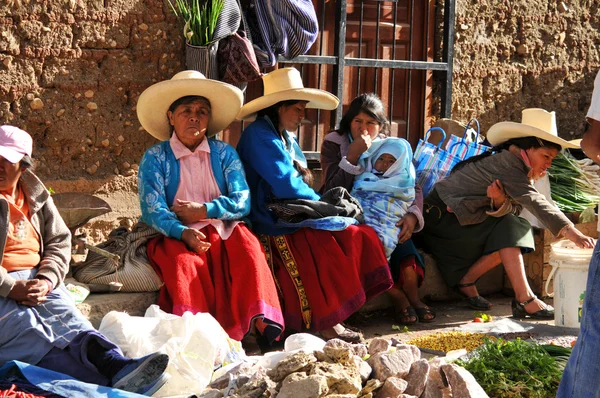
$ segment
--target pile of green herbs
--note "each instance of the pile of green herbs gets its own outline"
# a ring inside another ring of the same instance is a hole
[[[573,212],[581,212],[590,207],[595,207],[600,199],[600,178],[597,172],[600,167],[592,164],[591,160],[587,160],[579,161],[572,157],[566,150],[557,155],[548,171],[550,182],[552,198],[561,211],[568,213]]]
[[[486,339],[483,345],[474,351],[468,360],[457,361],[458,365],[462,366],[470,372],[490,397],[505,398],[536,398],[555,397],[566,362],[570,353],[570,349],[562,347],[539,345],[523,341],[519,339],[512,341]]]
[[[197,46],[206,46],[212,43],[214,34],[219,16],[223,9],[224,5],[224,0],[204,0],[202,5],[202,0],[175,0],[174,4],[172,0],[168,0],[170,7],[183,26],[183,34],[185,39],[189,44]]]

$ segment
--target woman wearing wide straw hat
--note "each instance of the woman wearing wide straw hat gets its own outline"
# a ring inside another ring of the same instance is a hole
[[[286,328],[298,331],[306,329],[319,332],[326,338],[340,337],[348,341],[360,341],[361,335],[339,324],[364,304],[365,300],[388,289],[392,283],[384,252],[375,232],[367,226],[351,226],[339,232],[308,228],[286,228],[277,225],[278,218],[266,208],[275,199],[298,199],[319,200],[319,196],[302,178],[307,175],[306,160],[291,133],[298,128],[306,108],[335,109],[339,101],[334,95],[321,90],[304,88],[300,74],[295,68],[284,68],[272,72],[263,77],[264,95],[244,105],[237,118],[246,120],[257,113],[257,119],[244,130],[237,148],[246,170],[252,196],[251,218],[254,231],[259,234],[272,262],[273,270],[282,294]]]
[[[554,309],[535,297],[526,279],[522,253],[535,249],[529,222],[518,216],[522,208],[529,210],[556,236],[564,236],[581,247],[592,247],[594,240],[581,234],[558,208],[548,202],[544,196],[535,189],[532,182],[545,175],[554,158],[562,148],[575,147],[557,136],[555,114],[541,109],[525,109],[522,114],[522,123],[506,122],[497,123],[489,129],[487,138],[495,148],[496,154],[486,153],[459,163],[446,179],[438,182],[425,200],[424,213],[425,225],[422,235],[426,247],[434,256],[447,283],[458,288],[467,298],[468,304],[473,308],[483,310],[491,308],[490,302],[478,295],[475,283],[483,274],[502,263],[514,289],[516,297],[512,304],[512,312],[515,317],[549,319],[554,318]]]
[[[139,176],[139,195],[142,213],[141,220],[162,233],[149,242],[147,251],[149,259],[165,283],[160,293],[159,304],[163,310],[179,315],[187,311],[212,313],[232,339],[240,340],[255,327],[271,342],[282,333],[283,319],[275,284],[258,240],[247,227],[244,220],[250,209],[250,194],[242,165],[235,150],[226,143],[210,138],[232,122],[242,105],[242,92],[229,84],[207,79],[197,71],[184,71],[175,75],[172,79],[155,84],[142,92],[137,105],[138,118],[144,129],[162,142],[148,149],[140,163]]]

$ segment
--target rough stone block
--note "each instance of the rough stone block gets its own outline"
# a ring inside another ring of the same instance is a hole
[[[377,354],[369,358],[368,363],[373,369],[373,377],[381,381],[384,381],[391,377],[404,377],[408,375],[412,363],[420,358],[415,358],[413,352],[407,349],[403,349],[389,353],[383,353]]]
[[[488,396],[470,372],[464,368],[454,364],[441,365],[440,369],[445,375],[453,395],[454,396],[459,396],[462,398],[487,398]]]
[[[116,311],[125,312],[132,316],[144,316],[146,310],[150,305],[155,304],[158,298],[158,292],[148,292],[144,293],[122,293],[100,294],[92,294],[82,303],[76,305],[92,324],[96,328],[98,328],[105,314],[111,311]]]
[[[129,33],[130,28],[128,24],[120,23],[107,25],[106,23],[91,21],[83,21],[76,24],[74,28],[74,44],[82,48],[107,49],[125,48],[129,46],[130,42]]]
[[[393,377],[389,377],[385,382],[382,388],[376,393],[376,398],[395,398],[401,396],[405,390],[407,386],[407,382],[401,378]]]
[[[405,393],[417,396],[421,396],[425,388],[429,373],[430,369],[429,363],[427,359],[422,359],[417,361],[412,364],[408,375],[405,379],[409,385],[405,391]]]
[[[381,352],[387,352],[391,346],[391,342],[388,339],[377,337],[373,339],[372,339],[368,346],[369,352],[370,355],[374,355]]]
[[[53,22],[46,24],[39,21],[22,21],[19,25],[19,30],[20,34],[26,41],[26,47],[38,47],[55,49],[71,49],[73,38],[72,27],[66,24]]]
[[[51,58],[45,62],[43,71],[41,77],[41,86],[54,88],[71,91],[90,89],[97,89],[99,84],[100,74],[98,63],[92,60],[76,59],[67,59]]]
[[[307,376],[301,373],[294,373],[286,377],[283,381],[281,388],[277,397],[282,398],[311,398],[320,397],[326,395],[329,390],[326,377],[319,375],[315,375]]]

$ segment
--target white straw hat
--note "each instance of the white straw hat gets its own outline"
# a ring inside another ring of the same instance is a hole
[[[243,103],[243,94],[238,88],[224,82],[208,79],[200,72],[192,70],[188,70],[177,73],[170,79],[155,84],[147,88],[140,96],[137,103],[137,116],[143,128],[156,138],[162,141],[169,140],[171,128],[166,114],[170,106],[177,100],[186,96],[202,96],[209,100],[211,107],[211,113],[207,130],[207,136],[212,136],[224,129],[233,122]]]
[[[558,137],[555,112],[549,112],[543,109],[535,108],[531,108],[522,110],[522,123],[508,122],[500,122],[493,125],[487,132],[487,140],[494,146],[499,145],[511,139],[515,138],[528,137],[533,136],[559,145],[563,148],[578,148],[578,146],[563,139]]]
[[[339,99],[331,93],[320,89],[304,88],[300,72],[294,68],[281,68],[273,71],[263,76],[264,95],[245,104],[242,108],[237,116],[238,120],[253,118],[256,112],[269,107],[279,102],[289,100],[296,100],[309,101],[305,107],[329,110],[336,109],[339,103]]]

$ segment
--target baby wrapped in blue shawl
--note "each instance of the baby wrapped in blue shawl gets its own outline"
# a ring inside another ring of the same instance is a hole
[[[359,164],[365,171],[356,177],[351,193],[360,203],[363,208],[365,223],[374,229],[383,243],[388,260],[398,243],[398,236],[401,229],[395,225],[405,215],[415,198],[415,172],[412,162],[412,150],[409,143],[405,140],[400,138],[391,137],[382,140],[374,141],[369,149],[363,153],[359,160]]]

